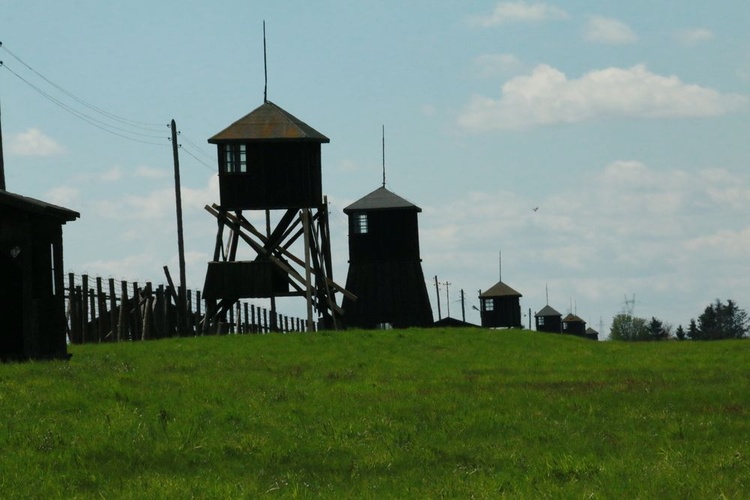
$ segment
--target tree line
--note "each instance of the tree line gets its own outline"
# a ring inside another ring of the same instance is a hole
[[[627,311],[614,316],[609,336],[610,340],[635,341],[653,341],[674,339],[681,340],[706,340],[737,339],[745,337],[748,332],[749,324],[747,312],[730,299],[725,303],[718,299],[713,303],[707,306],[697,319],[691,319],[686,330],[681,324],[677,328],[653,316],[650,320],[634,316]]]

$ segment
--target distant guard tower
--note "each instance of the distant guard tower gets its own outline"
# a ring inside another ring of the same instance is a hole
[[[333,282],[327,204],[322,195],[321,166],[321,144],[330,142],[328,138],[270,101],[264,100],[263,104],[209,139],[208,143],[217,144],[220,204],[205,208],[219,221],[213,261],[209,262],[204,288],[204,298],[214,303],[206,324],[221,320],[239,298],[271,298],[271,309],[275,314],[275,298],[283,296],[304,296],[307,301],[307,330],[314,330],[313,310],[317,311],[317,320],[322,328],[338,328],[342,309],[336,305],[334,293],[346,291]],[[266,230],[258,230],[242,214],[243,210],[265,211]],[[256,256],[252,261],[236,261],[237,249],[240,238],[250,246]],[[305,244],[301,258],[292,254],[289,247],[301,238]],[[274,228],[271,223],[271,211],[282,211]],[[231,231],[226,246],[222,236],[226,227]]]
[[[349,221],[349,266],[346,288],[358,297],[356,302],[344,296],[345,321],[348,327],[374,328],[380,325],[391,325],[398,328],[431,326],[433,322],[433,317],[421,264],[417,216],[421,209],[417,206],[386,189],[384,181],[382,186],[344,209]]]

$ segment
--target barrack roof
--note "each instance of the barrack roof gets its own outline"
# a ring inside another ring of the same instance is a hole
[[[55,205],[36,199],[9,192],[4,190],[0,190],[0,206],[6,206],[32,213],[45,215],[59,220],[63,222],[70,222],[80,217],[80,213],[60,206]]]

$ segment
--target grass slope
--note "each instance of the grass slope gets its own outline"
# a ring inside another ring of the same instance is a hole
[[[750,345],[747,341],[636,343],[593,342],[571,337],[528,332],[455,329],[210,337],[71,347],[71,361],[0,365],[0,466],[0,498],[247,498],[259,496],[357,498],[518,497],[640,497],[644,498],[739,497],[750,495]]]

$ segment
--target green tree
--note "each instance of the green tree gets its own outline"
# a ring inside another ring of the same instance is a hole
[[[685,340],[687,334],[682,326],[683,325],[678,325],[678,327],[675,332],[676,338],[679,340]]]
[[[612,340],[635,341],[652,339],[646,319],[635,317],[626,313],[622,313],[615,316],[612,323],[609,338]]]
[[[718,298],[714,303],[706,307],[704,311],[698,318],[696,327],[694,332],[690,332],[693,340],[715,340],[724,339],[743,338],[748,330],[748,317],[746,311],[738,307],[735,302],[728,299],[725,305]],[[694,322],[691,319],[691,328]]]
[[[665,324],[660,320],[655,317],[652,317],[648,325],[648,329],[651,340],[666,340],[670,337],[671,331],[671,327]]]
[[[691,319],[689,324],[688,333],[688,337],[693,340],[697,340],[699,335],[698,328],[695,320]]]

